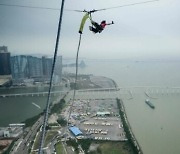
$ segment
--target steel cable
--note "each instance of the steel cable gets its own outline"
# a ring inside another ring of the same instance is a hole
[[[65,0],[62,0],[60,12],[59,22],[58,24],[58,28],[56,40],[54,55],[52,69],[51,73],[50,84],[48,92],[47,104],[46,105],[44,116],[44,120],[42,129],[42,133],[41,136],[39,149],[38,154],[42,154],[42,150],[44,145],[44,141],[46,132],[46,128],[48,119],[49,109],[51,97],[52,83],[53,76],[54,72],[55,66],[57,55],[58,48],[60,35],[62,22],[63,11],[64,7]]]

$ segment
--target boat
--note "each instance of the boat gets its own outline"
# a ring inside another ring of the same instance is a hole
[[[147,103],[153,110],[155,107],[147,98],[145,101],[146,105]]]

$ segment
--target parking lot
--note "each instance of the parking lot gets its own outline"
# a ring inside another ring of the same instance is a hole
[[[88,136],[94,139],[101,140],[111,140],[115,141],[124,140],[126,139],[124,131],[120,118],[116,117],[95,117],[91,118],[88,118],[90,119],[80,124],[79,123],[79,127],[83,132],[85,136]]]
[[[107,140],[118,141],[122,141],[126,140],[126,138],[121,119],[118,113],[117,104],[115,98],[114,100],[110,99],[106,100],[102,99],[104,100],[76,100],[73,104],[72,111],[69,122],[77,127],[82,131],[85,138],[92,138],[96,140]],[[68,112],[67,108],[66,107],[66,112]]]

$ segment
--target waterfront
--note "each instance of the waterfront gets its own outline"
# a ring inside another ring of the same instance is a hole
[[[180,62],[123,62],[119,61],[99,62],[95,62],[87,61],[87,67],[79,70],[79,74],[91,74],[109,77],[115,80],[121,89],[117,92],[86,92],[82,93],[78,92],[76,97],[85,99],[86,98],[92,98],[99,97],[99,95],[103,95],[105,97],[117,97],[117,96],[123,100],[127,114],[128,120],[137,139],[142,148],[143,152],[146,154],[168,154],[170,153],[175,154],[180,153],[180,148],[178,144],[180,141],[180,136],[179,132],[180,128],[180,124],[178,121],[180,114],[179,110],[180,106],[179,99],[180,101],[180,89],[177,87],[180,87],[180,72],[176,71],[180,68]],[[18,111],[24,110],[24,113],[20,115],[21,119],[25,115],[34,113],[39,110],[36,106],[32,105],[32,101],[31,98],[28,104],[28,97],[16,99],[5,98],[3,102],[9,102],[2,110],[0,106],[0,115],[3,111],[7,118],[13,118],[9,116],[8,110],[10,112],[14,111],[15,106]],[[149,98],[155,106],[155,108],[153,111],[145,102],[146,97],[145,92],[146,92],[153,98]],[[38,99],[33,101],[40,106],[43,105],[45,106],[46,100],[42,100],[41,105]],[[71,72],[75,72],[74,68],[67,68],[63,71]],[[14,114],[14,118],[18,117],[16,112]],[[2,103],[3,98],[0,98],[0,102]],[[0,121],[6,117],[1,117]],[[10,105],[14,103],[13,107]]]
[[[145,154],[176,154],[180,152],[179,141],[180,143],[180,135],[179,133],[180,125],[178,122],[180,115],[179,109],[180,107],[179,99],[180,101],[180,93],[178,94],[160,95],[162,94],[156,95],[157,99],[151,99],[151,100],[155,106],[154,110],[152,109],[144,102],[147,97],[143,94],[143,88],[142,91],[138,93],[133,92],[133,99],[128,100],[124,100],[124,102],[126,109],[127,115],[133,131],[136,136],[136,138],[139,142]]]
[[[117,82],[118,86],[121,87],[120,91],[117,95],[123,100],[129,121],[131,125],[133,131],[142,149],[145,154],[175,154],[180,153],[180,149],[179,145],[180,140],[180,136],[179,132],[180,128],[180,124],[177,120],[180,118],[180,114],[179,110],[180,106],[179,99],[180,101],[180,89],[177,87],[180,87],[180,72],[176,71],[180,69],[180,62],[156,62],[158,61],[150,62],[132,62],[110,61],[108,62],[87,62],[88,67],[83,69],[79,69],[79,73],[91,74],[109,77],[113,79]],[[158,99],[150,99],[155,106],[155,109],[153,110],[144,102],[147,97],[144,92],[149,92],[150,96]],[[71,68],[65,71],[75,71]],[[133,95],[131,97],[130,91]]]

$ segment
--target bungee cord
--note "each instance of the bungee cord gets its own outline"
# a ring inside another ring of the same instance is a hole
[[[67,127],[65,131],[65,135],[68,129],[68,126],[70,118],[72,111],[73,106],[75,99],[76,90],[77,86],[77,82],[78,70],[78,65],[79,53],[81,42],[81,38],[82,34],[80,34],[79,37],[79,41],[77,50],[76,59],[76,65],[75,80],[74,85],[73,96],[72,103],[71,103],[69,112],[67,120]],[[65,141],[67,141],[67,134],[65,137]]]

